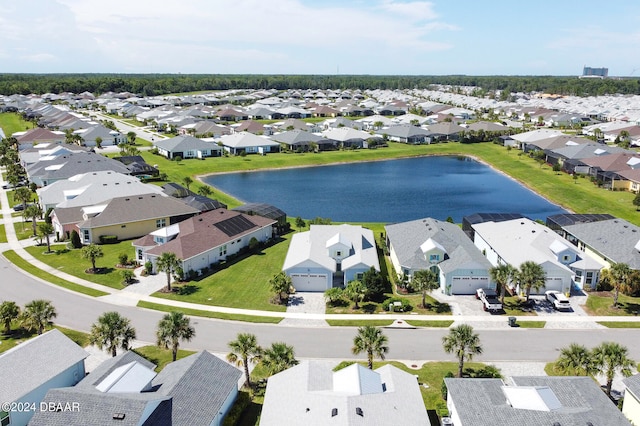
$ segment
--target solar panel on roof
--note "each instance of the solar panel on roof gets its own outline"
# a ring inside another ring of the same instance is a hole
[[[253,223],[243,216],[239,215],[214,224],[215,228],[216,227],[230,237],[237,235],[253,228],[256,226]]]

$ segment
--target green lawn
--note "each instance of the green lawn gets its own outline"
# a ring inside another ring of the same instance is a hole
[[[20,343],[35,337],[38,335],[35,331],[31,331],[21,327],[18,321],[12,321],[11,332],[8,336],[4,334],[4,324],[2,324],[2,328],[0,334],[0,353],[8,350]],[[81,347],[86,347],[89,343],[89,334],[55,325],[46,327],[46,331],[56,328]]]
[[[28,130],[33,128],[34,124],[25,120],[17,113],[0,113],[0,128],[2,128],[5,135],[9,137],[16,132]]]
[[[50,254],[45,254],[46,248],[41,246],[27,247],[26,250],[37,259],[59,270],[83,279],[117,289],[123,289],[121,273],[115,266],[118,262],[118,254],[126,252],[131,258],[133,255],[133,249],[130,241],[123,241],[116,244],[104,245],[99,246],[103,249],[104,256],[96,260],[96,266],[101,269],[101,273],[93,274],[84,272],[92,267],[89,260],[81,259],[81,251],[77,249],[68,250],[66,244],[55,244],[51,246],[51,250],[55,252]]]
[[[608,328],[640,328],[640,322],[624,321],[601,321],[597,322],[597,323],[604,326]]]
[[[23,221],[18,222],[14,222],[14,227],[16,235],[19,240],[23,240],[27,239],[34,238],[33,231],[32,220]],[[36,221],[36,233],[37,231],[37,226],[45,221]]]
[[[529,321],[525,320],[523,321],[517,321],[516,323],[518,327],[523,328],[544,328],[546,324],[546,321]]]
[[[591,315],[600,316],[627,316],[636,315],[640,310],[640,298],[627,296],[623,294],[619,294],[619,300],[618,298],[619,308],[613,308],[613,294],[609,292],[591,292],[584,307],[587,312]]]
[[[506,315],[511,316],[537,316],[537,313],[534,311],[527,310],[523,304],[525,300],[517,296],[506,296],[504,300],[503,307]]]
[[[168,363],[172,362],[172,351],[169,349],[162,349],[156,346],[144,346],[132,350],[157,366],[155,370],[156,372],[160,372]],[[179,349],[177,355],[177,360],[181,359],[195,353],[194,351],[183,350]]]
[[[406,320],[407,323],[412,326],[418,327],[437,328],[448,328],[453,324],[454,320]]]
[[[380,319],[382,320],[325,320],[331,326],[342,326],[359,327],[368,325],[370,326],[383,327],[390,326],[394,321],[390,319],[386,320]]]
[[[16,254],[13,250],[9,250],[2,253],[4,257],[17,267],[37,277],[55,285],[77,292],[94,297],[106,296],[108,293],[67,281],[35,267]]]
[[[7,241],[6,233],[4,224],[0,224],[0,243],[6,243]]]
[[[122,122],[135,126],[139,127],[143,127],[145,124],[135,119],[121,119]],[[137,142],[137,137],[136,140]]]
[[[166,312],[170,312],[175,311],[184,313],[186,315],[220,319],[227,320],[239,321],[257,323],[268,323],[277,324],[284,318],[280,317],[258,316],[225,313],[219,312],[214,312],[196,309],[180,308],[167,305],[158,304],[144,301],[139,301],[137,305],[138,307],[156,310]]]
[[[281,270],[292,234],[288,234],[281,237],[279,242],[264,249],[260,252],[230,263],[227,267],[201,279],[188,282],[182,285],[176,286],[178,292],[169,294],[158,292],[152,296],[194,303],[239,308],[282,312],[286,310],[286,306],[269,303],[274,295],[270,289],[269,280]]]

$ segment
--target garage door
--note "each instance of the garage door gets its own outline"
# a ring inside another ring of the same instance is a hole
[[[327,274],[292,274],[291,277],[293,285],[296,290],[300,292],[305,291],[313,291],[324,292],[327,288]]]
[[[464,295],[470,295],[475,294],[476,290],[480,288],[487,288],[489,281],[488,277],[470,276],[453,276],[451,284],[451,294]]]

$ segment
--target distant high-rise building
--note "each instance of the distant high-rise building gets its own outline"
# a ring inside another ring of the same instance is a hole
[[[604,78],[608,77],[608,68],[595,68],[584,66],[583,71],[582,77],[593,77]]]

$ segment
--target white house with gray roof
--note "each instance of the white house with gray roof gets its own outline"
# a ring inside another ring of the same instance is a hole
[[[335,285],[344,286],[350,281],[361,278],[372,266],[376,271],[380,271],[374,236],[371,230],[358,226],[344,224],[342,225],[311,225],[310,231],[293,234],[283,267],[283,271],[291,277],[294,288],[298,291],[319,291],[323,292]]]
[[[596,426],[600,425],[613,426],[629,426],[629,422],[593,380],[589,377],[572,377],[560,376],[556,377],[539,376],[535,377],[511,377],[511,385],[501,379],[444,378],[447,389],[447,406],[452,424],[456,426],[488,426],[503,425],[536,426],[544,425],[579,426]]]
[[[590,257],[585,255],[552,230],[547,227],[527,218],[521,218],[512,220],[499,222],[490,221],[471,225],[474,231],[474,244],[484,253],[492,265],[509,264],[517,268],[526,261],[532,261],[540,265],[546,273],[546,279],[545,286],[540,289],[538,293],[543,293],[548,290],[555,290],[568,293],[573,285],[582,288],[582,282],[576,279],[576,275],[585,276],[590,273],[596,281],[602,265]]]
[[[38,407],[48,390],[56,387],[73,386],[85,377],[84,361],[89,354],[58,330],[54,329],[32,339],[22,343],[0,354],[0,371],[2,371],[2,384],[0,388],[0,402],[27,404],[34,404]],[[10,412],[0,411],[0,425],[22,426],[28,423],[36,410],[15,410]]]
[[[215,143],[202,140],[189,135],[183,135],[167,139],[159,140],[154,143],[154,147],[157,149],[159,154],[164,156],[169,159],[173,159],[179,157],[184,159],[195,158],[201,159],[214,156],[220,156],[222,152],[222,148]]]
[[[261,426],[286,426],[365,425],[422,425],[426,426],[430,424],[417,380],[414,376],[391,365],[386,365],[375,370],[370,370],[359,364],[354,364],[335,372],[324,363],[313,361],[305,361],[296,366],[270,377],[268,381],[260,421]]]
[[[385,226],[390,258],[397,274],[406,276],[410,278],[416,271],[430,269],[438,274],[441,291],[449,295],[454,294],[474,294],[478,288],[495,288],[495,283],[491,281],[489,269],[493,266],[481,252],[457,225],[430,218],[426,218]]]

